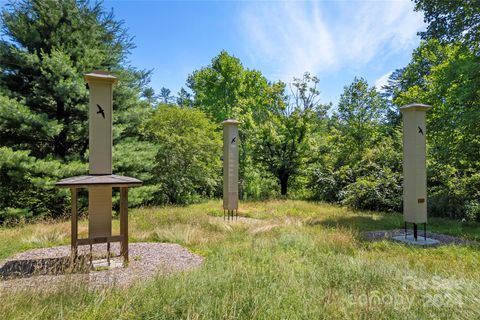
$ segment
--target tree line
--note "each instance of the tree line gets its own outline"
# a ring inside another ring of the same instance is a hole
[[[158,94],[148,85],[150,72],[128,65],[127,57],[134,44],[123,25],[99,3],[69,0],[24,0],[10,2],[2,9],[1,20],[3,35],[0,47],[0,221],[14,221],[36,217],[56,217],[68,211],[69,193],[53,186],[60,178],[88,173],[88,91],[81,74],[97,69],[110,70],[121,79],[114,92],[114,133],[113,172],[143,179],[145,186],[131,190],[130,201],[133,206],[190,203],[221,196],[222,169],[221,158],[221,123],[226,117],[240,120],[240,193],[243,200],[285,197],[340,203],[358,209],[400,211],[402,203],[402,140],[400,106],[412,102],[428,103],[435,107],[427,114],[429,214],[480,221],[480,137],[477,125],[480,119],[480,5],[478,1],[415,0],[415,9],[424,13],[427,28],[409,64],[391,75],[387,85],[380,91],[358,76],[345,86],[337,106],[320,103],[319,78],[308,72],[290,82],[270,81],[259,71],[245,68],[239,59],[225,51],[220,52],[209,65],[192,72],[176,96],[165,87]]]

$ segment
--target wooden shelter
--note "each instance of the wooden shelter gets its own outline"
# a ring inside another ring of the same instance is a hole
[[[78,256],[78,245],[90,245],[90,252],[92,252],[92,244],[107,243],[107,259],[110,263],[110,242],[120,242],[121,247],[120,254],[124,257],[124,262],[128,262],[128,187],[142,186],[142,181],[134,178],[116,175],[112,174],[112,134],[113,88],[117,81],[116,77],[105,71],[96,71],[84,75],[84,79],[88,84],[90,92],[89,107],[89,175],[66,178],[56,183],[56,187],[70,188],[72,197],[71,236],[71,247],[72,261]],[[78,188],[84,188],[88,189],[89,235],[87,239],[78,239]],[[120,235],[112,235],[112,188],[120,188]],[[89,258],[92,260],[92,253]]]
[[[56,183],[56,187],[66,188],[70,188],[71,192],[71,240],[72,258],[76,258],[78,253],[78,245],[90,245],[90,249],[93,244],[103,243],[107,243],[107,247],[108,259],[110,255],[110,243],[115,242],[120,242],[120,253],[123,257],[125,262],[129,261],[128,254],[128,187],[142,186],[142,181],[129,177],[114,175],[84,175],[63,179]],[[103,187],[113,188],[115,187],[120,189],[120,235],[114,235],[89,237],[85,239],[78,239],[78,188],[86,188],[90,190],[94,188],[101,188]]]

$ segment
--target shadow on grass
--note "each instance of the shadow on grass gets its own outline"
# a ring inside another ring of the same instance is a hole
[[[360,232],[401,229],[404,229],[404,224],[403,215],[394,213],[393,214],[375,215],[361,215],[346,217],[339,217],[316,221],[314,220],[305,224],[310,225],[321,225],[327,228],[343,228],[352,229]],[[427,227],[427,231],[466,239],[471,241],[480,242],[480,225],[476,223],[474,224],[443,218],[430,218]],[[409,232],[411,232],[412,225],[408,223]],[[422,229],[420,233],[424,232],[421,226]]]
[[[346,228],[353,229],[361,231],[384,230],[402,228],[403,224],[401,217],[381,216],[362,216],[358,216],[330,218],[321,220],[317,220],[313,219],[305,223],[308,225],[320,225],[327,228]]]

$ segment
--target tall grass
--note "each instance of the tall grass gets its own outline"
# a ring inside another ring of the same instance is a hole
[[[334,206],[296,201],[270,201],[255,203],[243,203],[241,214],[258,219],[247,222],[224,223],[219,202],[210,202],[193,206],[138,209],[131,212],[131,236],[134,241],[157,241],[178,243],[205,257],[204,265],[198,269],[167,277],[159,276],[151,281],[137,284],[127,289],[112,288],[90,292],[83,284],[66,284],[54,290],[33,292],[1,293],[0,315],[6,319],[24,318],[107,319],[295,319],[480,319],[480,252],[476,246],[451,246],[425,249],[409,247],[385,241],[365,243],[359,235],[365,230],[401,228],[401,216],[366,212],[356,212]],[[0,248],[16,251],[30,247],[68,243],[68,224],[62,223],[43,224],[0,230]],[[478,239],[478,226],[440,219],[432,221],[432,231],[446,231],[453,235],[464,235],[471,239]],[[47,236],[56,232],[59,236]],[[11,240],[3,239],[8,234]]]

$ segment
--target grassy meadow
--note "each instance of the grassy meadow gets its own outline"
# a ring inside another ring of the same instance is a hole
[[[72,287],[67,284],[49,292],[33,291],[15,293],[1,292],[0,318],[6,319],[233,319],[480,319],[480,248],[476,246],[459,246],[451,245],[434,248],[416,248],[386,241],[370,242],[361,239],[362,231],[402,228],[402,215],[389,213],[359,212],[327,204],[298,201],[277,201],[241,203],[240,215],[258,220],[225,223],[219,200],[190,206],[134,209],[130,211],[130,236],[132,242],[170,242],[182,245],[205,258],[202,268],[170,276],[160,276],[149,282],[137,284],[127,289],[113,288],[91,291],[82,286]],[[69,244],[70,222],[64,221],[0,228],[0,259],[31,248]],[[428,230],[480,241],[480,225],[431,217]],[[79,227],[80,235],[87,235],[87,222],[82,220]],[[118,221],[114,220],[114,227],[118,232]]]

